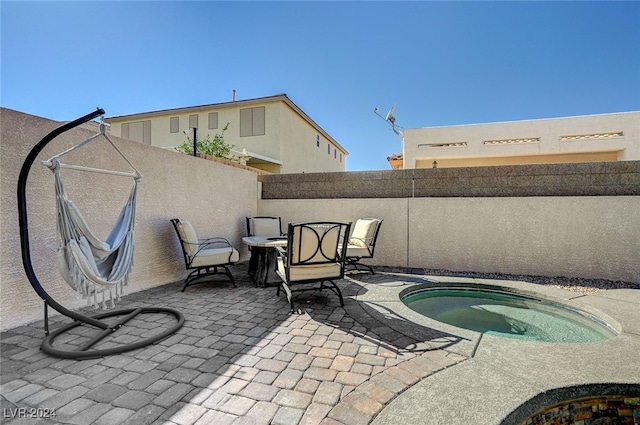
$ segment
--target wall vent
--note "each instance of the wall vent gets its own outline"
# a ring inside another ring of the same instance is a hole
[[[621,132],[598,133],[586,134],[576,135],[572,135],[560,136],[560,141],[586,140],[591,139],[599,139],[617,137],[622,137],[624,132],[620,131]]]
[[[467,146],[467,142],[439,142],[437,143],[418,144],[418,149],[431,148],[454,147],[465,147]]]
[[[537,137],[531,138],[525,138],[509,139],[487,140],[483,141],[483,145],[509,145],[518,144],[539,143],[541,138]]]

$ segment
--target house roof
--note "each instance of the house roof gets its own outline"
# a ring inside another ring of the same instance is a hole
[[[306,121],[320,133],[329,140],[346,155],[348,155],[348,151],[315,122],[284,93],[275,95],[264,97],[226,102],[185,107],[168,109],[107,117],[104,121],[111,122],[115,122],[146,119],[172,114],[183,114],[204,111],[214,109],[218,109],[244,107],[248,107],[252,105],[274,102],[283,102]]]

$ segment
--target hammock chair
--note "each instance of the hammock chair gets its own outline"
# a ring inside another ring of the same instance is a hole
[[[57,212],[57,227],[59,238],[58,267],[65,281],[86,299],[90,305],[106,307],[109,303],[112,308],[122,294],[133,262],[135,209],[138,181],[142,175],[106,134],[104,123],[101,123],[99,133],[42,163],[50,168],[54,174]],[[58,304],[43,288],[34,273],[30,257],[26,200],[26,182],[29,170],[37,155],[49,142],[62,133],[105,113],[101,108],[94,112],[62,126],[48,134],[32,150],[23,164],[18,183],[18,203],[22,256],[26,274],[32,286],[44,301],[45,327],[46,337],[42,345],[43,351],[58,357],[79,359],[99,357],[139,348],[165,338],[179,329],[185,321],[182,314],[172,309],[150,307],[113,311],[92,317],[73,312]],[[97,173],[133,177],[133,184],[129,198],[121,211],[109,236],[103,241],[92,232],[78,207],[67,198],[60,171],[64,168]],[[177,325],[153,336],[130,344],[101,349],[89,349],[109,334],[116,331],[140,313],[164,313],[172,315],[177,319]],[[61,163],[60,158],[72,151],[89,143],[99,137],[105,138],[134,171],[129,172],[107,170]],[[53,340],[67,330],[85,323],[103,330],[84,345],[72,350],[53,348]],[[50,334],[48,327],[48,306],[75,320],[72,324],[63,327]],[[114,324],[109,324],[98,319],[121,315],[126,316]]]
[[[109,138],[102,123],[98,134],[42,163],[54,172],[57,213],[57,227],[60,244],[58,251],[58,268],[65,281],[93,306],[101,305],[106,309],[108,301],[111,301],[111,307],[115,307],[115,299],[119,300],[128,281],[128,276],[133,262],[135,209],[138,181],[142,176],[126,157]],[[60,172],[62,168],[71,168],[77,170],[114,174],[109,170],[104,170],[60,163],[59,158],[95,139],[100,136],[107,140],[134,171],[133,173],[115,172],[119,175],[132,176],[134,181],[128,200],[122,209],[111,232],[105,241],[100,240],[90,229],[84,217],[74,202],[70,201],[67,197]]]

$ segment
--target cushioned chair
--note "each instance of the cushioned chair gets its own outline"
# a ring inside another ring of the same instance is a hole
[[[282,236],[281,225],[281,217],[246,217],[247,231],[248,236],[263,236],[267,237],[272,236]]]
[[[357,220],[353,228],[353,232],[350,237],[348,242],[346,254],[346,262],[348,267],[358,270],[360,266],[367,268],[373,274],[375,274],[372,267],[366,264],[359,263],[361,259],[368,259],[373,258],[376,243],[380,227],[383,220],[372,218],[363,218]]]
[[[311,290],[329,289],[339,297],[340,305],[344,305],[342,293],[334,280],[344,278],[345,252],[338,248],[346,243],[352,223],[320,222],[313,223],[289,224],[288,228],[286,249],[278,248],[279,253],[277,274],[281,278],[282,282],[277,291],[279,296],[281,288],[285,292],[291,308],[291,312],[295,312],[292,292]],[[306,284],[321,284],[311,287]]]
[[[183,293],[189,285],[203,282],[193,282],[196,280],[221,274],[228,277],[235,288],[236,286],[233,276],[227,266],[236,263],[239,259],[239,253],[226,239],[217,237],[199,240],[195,231],[192,225],[188,220],[180,219],[170,219],[176,231],[182,247],[186,268],[192,271],[185,280],[185,284],[182,290]]]

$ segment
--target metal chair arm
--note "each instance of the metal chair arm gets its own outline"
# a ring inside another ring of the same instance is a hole
[[[219,237],[214,237],[210,238],[204,239],[199,240],[199,244],[204,244],[204,245],[208,244],[217,243],[225,243],[229,246],[231,246],[230,242],[225,238]]]
[[[197,250],[191,257],[192,259],[196,257],[200,251],[209,247],[229,247],[233,249],[233,247],[227,239],[214,237],[215,238],[210,238],[201,240],[197,243],[191,243],[183,241],[184,244],[198,246]]]

